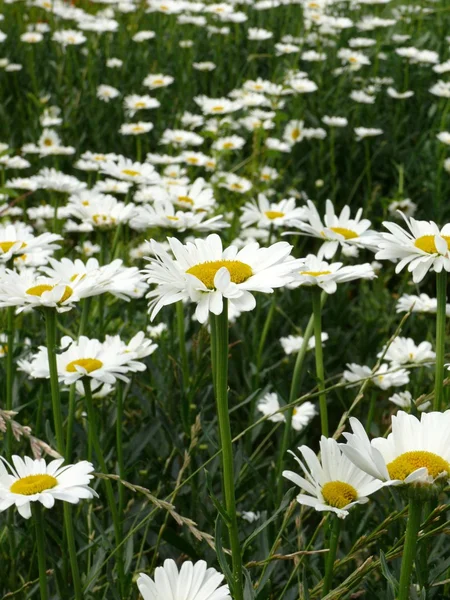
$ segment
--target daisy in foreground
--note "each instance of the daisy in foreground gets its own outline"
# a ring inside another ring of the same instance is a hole
[[[232,600],[227,585],[220,586],[224,576],[213,568],[207,568],[206,562],[201,560],[194,564],[190,561],[185,562],[179,571],[175,561],[167,559],[162,567],[157,567],[153,579],[146,575],[141,573],[137,581],[138,588],[144,600]]]
[[[440,230],[437,224],[431,221],[418,221],[401,213],[408,227],[409,231],[392,222],[383,222],[384,227],[391,233],[381,233],[378,245],[380,249],[375,256],[376,260],[384,260],[399,261],[395,269],[397,274],[407,265],[408,271],[413,273],[413,283],[419,283],[431,269],[438,273],[444,270],[450,272],[450,255],[449,251],[450,231],[450,224],[446,225]]]
[[[96,492],[89,487],[89,483],[93,478],[94,467],[90,462],[82,461],[74,465],[62,466],[64,458],[54,460],[47,465],[44,459],[38,459],[34,460],[28,457],[22,458],[13,454],[12,458],[13,466],[2,458],[8,469],[0,461],[0,513],[13,505],[17,507],[19,514],[26,519],[31,518],[31,502],[39,502],[46,508],[53,508],[56,499],[76,505],[80,499],[90,499],[97,496]]]
[[[206,322],[209,312],[219,316],[223,310],[223,299],[227,298],[234,307],[241,311],[251,311],[256,305],[255,299],[251,292],[258,291],[272,294],[274,289],[284,286],[292,280],[291,272],[303,262],[290,257],[292,246],[284,242],[278,242],[267,248],[260,248],[258,243],[250,243],[240,250],[233,245],[224,250],[221,239],[217,234],[211,234],[205,240],[197,239],[184,245],[175,238],[167,238],[173,255],[172,257],[159,242],[151,240],[154,258],[149,258],[150,264],[144,271],[148,284],[158,286],[146,295],[150,300],[149,309],[152,321],[163,306],[183,300],[188,300],[197,304],[195,315],[200,324]]]
[[[436,481],[444,483],[450,478],[450,409],[443,413],[439,412],[422,413],[420,419],[401,410],[392,418],[392,431],[387,438],[376,438],[370,441],[362,424],[355,418],[349,419],[353,433],[343,433],[348,443],[339,445],[345,455],[358,467],[368,474],[382,481],[387,481],[394,485],[411,485],[430,488]]]
[[[297,496],[297,501],[301,504],[312,507],[319,511],[330,511],[334,513],[340,518],[345,518],[352,506],[368,502],[368,497],[382,487],[383,483],[371,475],[364,472],[354,464],[342,453],[336,440],[322,436],[320,443],[321,462],[310,448],[304,445],[299,448],[306,465],[295,454],[291,452],[303,470],[305,478],[292,471],[283,471],[283,476],[305,491]]]

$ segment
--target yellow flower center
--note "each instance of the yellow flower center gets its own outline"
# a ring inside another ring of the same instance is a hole
[[[234,148],[234,144],[231,142],[227,142],[223,144],[223,148],[226,149],[230,149]]]
[[[69,362],[66,367],[66,371],[72,373],[76,373],[77,371],[76,367],[80,367],[86,370],[87,373],[91,373],[91,372],[99,369],[103,366],[103,362],[97,359],[91,358],[82,358]]]
[[[122,173],[129,176],[134,177],[139,176],[141,172],[129,169],[125,169],[121,171],[123,172]]]
[[[341,509],[357,499],[358,495],[356,490],[354,487],[347,483],[339,481],[333,481],[331,482],[327,482],[322,488],[322,495],[326,503],[331,506]]]
[[[340,227],[330,227],[330,231],[331,230],[336,233],[341,235],[346,239],[353,239],[359,237],[358,233],[352,230],[346,228]]]
[[[154,80],[153,81],[153,85],[163,85],[164,83],[165,82],[161,79],[156,79]]]
[[[53,143],[52,139],[48,138],[45,138],[43,142],[44,145],[47,146],[52,146],[53,144]]]
[[[179,196],[178,199],[179,202],[188,204],[193,205],[194,205],[194,202],[190,197],[186,196]]]
[[[167,219],[173,221],[178,221],[179,219],[178,217],[172,216],[166,216]]]
[[[427,235],[419,237],[415,240],[414,245],[418,248],[427,253],[433,254],[438,252],[435,243],[434,239],[435,235]],[[450,241],[450,236],[441,236],[446,242],[448,248]]]
[[[94,214],[92,218],[95,224],[100,226],[102,225],[115,224],[116,220],[116,219],[107,215],[98,214]]]
[[[220,106],[216,106],[212,108],[212,111],[215,112],[222,112],[224,109],[224,107],[219,105]]]
[[[326,271],[301,271],[300,274],[303,275],[307,275],[315,277],[331,274],[331,271],[324,270]]]
[[[232,260],[218,260],[216,261],[209,261],[195,265],[187,270],[186,273],[193,275],[198,279],[209,289],[214,289],[214,279],[216,274],[220,268],[225,267],[229,271],[231,282],[238,284],[244,282],[254,274],[250,266],[240,261]]]
[[[45,474],[40,474],[38,475],[30,475],[19,479],[12,484],[10,488],[11,493],[29,496],[54,488],[59,483],[55,477]]]
[[[388,472],[392,479],[405,480],[411,473],[420,468],[426,467],[430,476],[434,479],[443,472],[450,473],[450,464],[440,456],[428,451],[410,451],[402,454],[387,465]]]
[[[141,126],[137,125],[133,127],[132,126],[132,131],[136,132],[140,132],[144,130],[145,129]]]
[[[283,212],[278,211],[274,211],[268,210],[270,211],[265,211],[265,216],[272,220],[278,218],[285,216],[285,213]]]
[[[75,273],[70,279],[71,282],[75,281],[79,276],[81,274]],[[86,276],[86,274],[82,274],[80,278],[79,277],[79,281],[83,280]]]
[[[196,165],[199,161],[200,160],[194,157],[188,157],[186,160],[188,163]]]
[[[301,133],[300,129],[296,128],[292,131],[291,136],[293,140],[297,140],[300,137]]]
[[[135,103],[135,108],[144,108],[146,107],[146,103],[142,101],[139,101]]]
[[[234,189],[239,190],[243,189],[243,186],[241,184],[237,183],[234,183],[230,185],[231,189]]]
[[[11,248],[11,247],[17,243],[18,243],[18,239],[14,241],[8,241],[0,242],[0,249],[1,249],[3,253],[7,253]],[[18,249],[22,249],[26,247],[26,243],[22,242]]]
[[[39,285],[33,286],[26,290],[26,294],[41,297],[44,292],[50,291],[56,287],[55,285],[45,284],[41,284]],[[64,292],[62,296],[59,300],[60,303],[64,302],[73,295],[73,289],[69,286],[65,286]]]
[[[357,63],[358,61],[359,60],[355,57],[351,56],[349,59],[349,62],[353,64]]]

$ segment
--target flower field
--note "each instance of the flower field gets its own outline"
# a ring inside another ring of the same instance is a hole
[[[450,380],[447,350],[448,278],[450,267],[450,8],[446,0],[82,0],[4,0],[0,14],[0,600],[443,600],[450,597],[449,494],[450,470]]]

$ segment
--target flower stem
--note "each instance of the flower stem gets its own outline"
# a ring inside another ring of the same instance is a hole
[[[6,410],[10,412],[13,408],[13,396],[14,374],[14,346],[15,324],[15,311],[16,307],[12,306],[7,308],[7,340],[6,363]],[[12,427],[9,423],[7,430],[6,443],[6,456],[9,458],[12,452],[13,435],[12,431]]]
[[[445,347],[446,313],[447,287],[447,274],[445,270],[436,274],[437,302],[436,327],[436,357],[435,378],[434,401],[434,410],[440,411],[443,403],[443,391],[444,369]]]
[[[185,431],[189,436],[190,430],[190,400],[188,392],[189,382],[189,367],[186,347],[185,334],[184,313],[184,309],[182,301],[176,302],[176,311],[178,335],[179,349],[181,361],[182,377],[182,393],[181,412],[182,421]]]
[[[63,457],[65,449],[64,444],[63,423],[60,396],[56,356],[56,310],[48,308],[45,312],[47,347],[50,377],[52,405],[52,408],[57,446],[58,451]],[[72,514],[71,507],[66,503],[64,503],[64,520],[73,580],[74,592],[74,599],[79,600],[83,598],[75,545]]]
[[[326,596],[331,589],[333,576],[334,567],[341,527],[341,520],[334,514],[330,516],[333,521],[331,527],[329,547],[329,551],[326,557],[325,574],[322,592],[322,597]]]
[[[125,583],[124,576],[123,551],[120,521],[111,481],[108,479],[104,480],[106,490],[108,503],[113,522],[115,536],[115,540],[117,548],[116,555],[116,561],[120,586],[121,590],[121,595],[124,596],[124,587]],[[89,438],[96,454],[99,463],[103,473],[107,474],[108,471],[98,436],[99,429],[92,397],[92,393],[89,378],[84,376],[83,381],[88,418],[88,424]]]
[[[422,505],[420,499],[410,498],[409,505],[409,509],[402,561],[399,588],[398,600],[409,600],[410,583],[414,560],[418,534],[421,522]]]
[[[234,471],[232,441],[228,402],[228,308],[227,299],[224,299],[223,310],[221,314],[217,316],[210,313],[211,331],[211,351],[214,376],[213,375],[216,400],[221,448],[223,487],[225,499],[225,506],[229,519],[228,528],[232,555],[233,575],[233,596],[235,600],[243,600],[243,586],[242,557],[238,533],[234,481]]]
[[[321,425],[321,431],[323,436],[328,437],[328,424],[327,403],[325,391],[323,358],[321,334],[322,333],[321,312],[321,296],[319,290],[313,290],[313,313],[314,323],[315,345],[316,377],[317,377],[318,389],[320,393],[319,398]]]
[[[124,392],[122,382],[117,382],[117,403],[116,426],[116,446],[117,452],[118,468],[120,479],[125,480],[125,473],[123,449],[123,396]],[[124,495],[125,490],[124,486],[120,482],[119,491],[119,521],[121,521],[124,507],[125,493]]]
[[[34,517],[36,532],[36,538],[39,572],[40,596],[42,600],[48,600],[48,591],[47,582],[46,565],[45,542],[44,522],[42,505],[38,502],[35,502],[33,508]]]

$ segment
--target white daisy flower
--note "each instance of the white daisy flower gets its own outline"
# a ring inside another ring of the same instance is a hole
[[[376,438],[370,441],[361,423],[355,418],[350,418],[350,423],[353,433],[343,433],[348,443],[340,445],[346,456],[361,469],[382,481],[387,481],[394,485],[406,485],[429,486],[440,480],[444,483],[450,478],[450,411],[422,413],[420,419],[401,410],[392,417],[392,431],[387,438]]]
[[[437,272],[450,271],[450,256],[448,243],[450,239],[450,224],[445,225],[441,230],[433,221],[418,221],[411,217],[403,216],[410,231],[407,231],[395,223],[389,222],[383,222],[384,227],[391,233],[380,233],[378,244],[380,249],[375,256],[375,260],[385,260],[398,261],[395,270],[397,274],[407,265],[408,271],[413,273],[413,283],[419,283],[431,269]]]
[[[376,275],[371,265],[367,263],[359,265],[343,266],[343,263],[330,263],[323,261],[317,256],[310,254],[305,258],[303,263],[293,275],[293,280],[289,283],[289,287],[293,288],[301,286],[317,286],[324,290],[327,294],[332,294],[336,292],[337,284],[360,279],[374,279]]]
[[[409,363],[434,362],[436,357],[435,351],[433,353],[431,343],[426,341],[422,342],[417,346],[412,338],[396,337],[384,354],[384,349],[376,356],[380,357],[384,355],[384,359],[396,365],[401,365]]]
[[[288,355],[299,352],[303,344],[304,337],[300,336],[289,335],[289,336],[280,338],[280,342],[286,355]],[[311,350],[315,348],[315,337],[311,336],[308,342],[307,350]],[[322,345],[329,339],[329,335],[323,331],[321,334]]]
[[[96,94],[99,99],[103,101],[108,103],[112,99],[117,98],[120,94],[119,90],[111,86],[104,84],[100,84],[97,88]]]
[[[86,227],[84,231],[90,231],[97,228],[102,229],[115,227],[123,223],[127,223],[133,218],[136,213],[136,206],[131,202],[127,204],[118,200],[113,196],[90,192],[88,196],[71,196],[67,205],[71,215],[81,220]]]
[[[149,122],[139,121],[140,122],[127,123],[123,123],[118,131],[123,135],[139,135],[150,132],[153,128],[153,123]]]
[[[16,306],[18,314],[26,308],[39,308],[43,307],[54,308],[59,312],[65,312],[73,308],[73,303],[80,300],[76,292],[76,284],[67,285],[59,280],[41,276],[36,274],[34,270],[30,269],[24,269],[17,273],[7,268],[0,279],[0,307]]]
[[[146,370],[146,366],[137,359],[139,354],[135,349],[135,340],[143,340],[143,336],[139,332],[137,339],[133,338],[133,350],[122,342],[119,336],[107,336],[104,342],[82,336],[76,341],[65,335],[61,340],[61,351],[57,356],[58,379],[67,385],[71,385],[81,378],[88,377],[104,383],[113,385],[118,378],[128,383],[127,373]],[[46,346],[41,346],[37,354],[32,357],[30,371],[33,378],[49,378],[48,353]],[[142,357],[152,353],[157,348],[149,339],[149,343],[144,345],[142,349]]]
[[[53,508],[56,499],[76,505],[80,499],[90,499],[97,496],[96,492],[88,486],[93,477],[94,466],[89,462],[82,461],[74,465],[62,466],[64,458],[53,460],[47,465],[44,459],[34,460],[28,457],[22,458],[13,454],[12,459],[13,467],[4,459],[2,459],[8,467],[9,472],[0,461],[0,512],[7,510],[11,506],[15,505],[20,515],[26,519],[31,518],[31,502],[39,502],[46,508]]]
[[[99,170],[104,173],[120,180],[131,182],[139,184],[152,185],[159,183],[160,178],[154,167],[147,163],[133,162],[131,159],[120,157],[118,161],[106,161],[102,163]]]
[[[403,294],[398,300],[396,306],[396,312],[398,313],[411,311],[412,312],[436,314],[437,310],[437,298],[430,298],[426,293],[421,293],[419,296],[415,295]],[[446,303],[446,315],[450,317],[450,304]]]
[[[257,409],[266,416],[268,416],[268,420],[274,422],[285,422],[286,418],[284,412],[278,412],[280,409],[280,405],[277,393],[266,393],[258,402]],[[299,431],[303,430],[317,414],[317,410],[313,403],[307,401],[293,408],[292,421],[292,426],[294,430]]]
[[[381,364],[379,368],[374,372],[367,365],[359,365],[355,363],[347,364],[347,368],[343,374],[344,380],[359,386],[365,379],[370,379],[375,386],[383,390],[386,390],[392,387],[399,387],[409,383],[409,374],[407,370],[403,369],[399,369],[385,363]]]
[[[350,207],[346,205],[338,216],[336,215],[333,203],[329,200],[326,201],[326,209],[323,222],[315,206],[311,200],[308,200],[303,220],[293,223],[296,228],[300,229],[303,234],[325,241],[318,252],[319,257],[329,259],[334,256],[340,245],[344,248],[348,246],[355,246],[358,248],[364,248],[375,249],[377,241],[375,238],[375,232],[369,229],[371,222],[366,219],[362,219],[362,208],[358,210],[354,218],[350,218]]]
[[[149,74],[143,81],[143,85],[151,89],[157,89],[171,85],[175,79],[171,76],[162,74]]]
[[[35,237],[31,227],[19,222],[12,224],[0,224],[0,262],[8,262],[14,256],[20,256],[24,254],[37,253],[47,253],[59,248],[59,244],[54,243],[63,239],[60,235],[49,233],[44,233]]]
[[[283,471],[283,476],[305,491],[297,496],[297,501],[301,504],[312,507],[321,512],[326,511],[334,512],[339,518],[344,518],[348,515],[349,509],[357,504],[363,504],[368,502],[368,497],[382,487],[382,482],[358,468],[342,453],[336,440],[322,436],[320,443],[320,461],[310,448],[304,445],[298,448],[306,464],[291,452],[301,467],[305,476],[303,477],[292,471]]]
[[[130,222],[130,227],[137,230],[141,230],[156,227],[174,229],[181,232],[185,231],[189,229],[196,231],[216,231],[230,226],[223,219],[221,215],[219,215],[206,219],[208,213],[202,212],[194,212],[179,210],[175,212],[175,208],[171,202],[161,202],[155,201],[153,205],[146,205],[137,207],[134,216]]]
[[[401,408],[406,409],[410,409],[413,405],[416,406],[416,404],[412,397],[411,393],[408,391],[404,391],[393,394],[393,395],[387,399],[392,402]],[[424,411],[428,409],[431,405],[430,400],[425,402],[421,402],[416,408],[420,411]]]
[[[274,288],[282,287],[292,279],[291,274],[292,270],[298,262],[290,257],[291,246],[283,242],[277,243],[268,248],[260,248],[258,244],[249,244],[240,250],[235,245],[223,250],[221,238],[216,234],[211,234],[205,240],[197,239],[184,245],[175,238],[168,238],[174,258],[156,241],[151,241],[155,258],[150,259],[149,267],[145,271],[148,283],[158,285],[147,296],[150,300],[149,310],[153,319],[163,306],[182,300],[188,300],[197,304],[196,317],[201,324],[207,320],[209,311],[217,315],[223,312],[223,298],[227,298],[237,308],[242,311],[252,310],[255,306],[255,299],[251,292],[256,291],[272,293]]]
[[[297,207],[295,198],[284,199],[277,203],[270,203],[266,196],[260,192],[257,203],[247,203],[243,206],[240,220],[242,227],[246,228],[250,226],[262,227],[266,229],[273,227],[282,227],[290,224],[293,219],[302,220],[307,210],[305,207]]]
[[[137,581],[138,588],[144,600],[231,600],[228,585],[220,585],[225,577],[213,568],[207,568],[206,561],[198,561],[194,564],[190,561],[184,562],[180,570],[172,559],[167,559],[162,567],[156,567],[153,580],[142,572]]]

